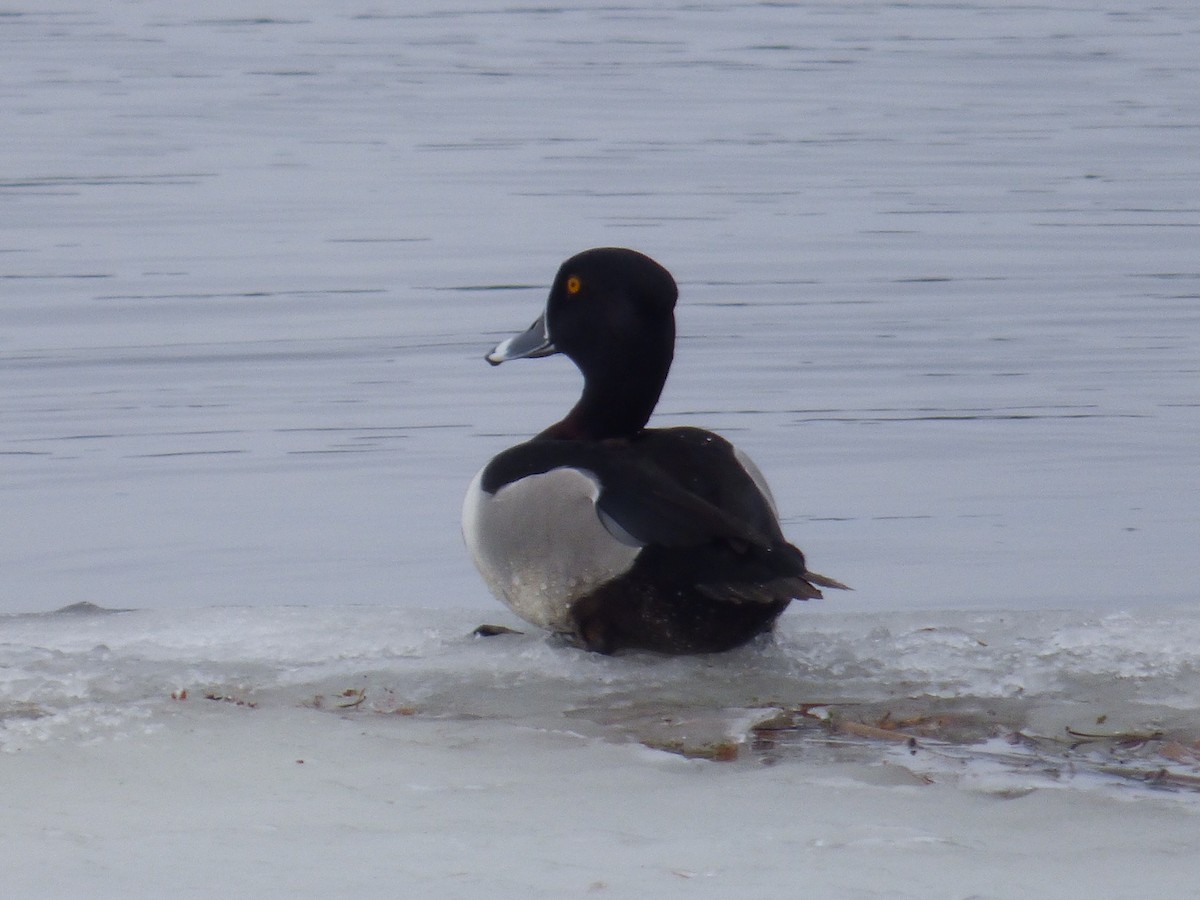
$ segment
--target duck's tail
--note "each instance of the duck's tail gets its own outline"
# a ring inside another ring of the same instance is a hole
[[[825,588],[844,590],[852,590],[854,589],[841,582],[818,573],[806,570],[803,576],[804,579],[812,584]]]

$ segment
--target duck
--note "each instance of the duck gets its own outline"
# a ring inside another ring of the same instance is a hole
[[[849,589],[843,583],[808,570],[804,554],[784,537],[773,495],[758,467],[727,439],[700,427],[646,427],[664,388],[674,355],[677,284],[666,268],[645,254],[628,248],[600,247],[576,254],[560,265],[542,312],[528,329],[501,342],[484,357],[491,365],[563,354],[583,373],[583,393],[567,415],[535,436],[496,455],[475,475],[464,498],[462,528],[469,554],[491,592],[523,620],[589,651],[606,654],[640,650],[675,655],[730,651],[770,631],[791,601],[821,598],[821,588]]]

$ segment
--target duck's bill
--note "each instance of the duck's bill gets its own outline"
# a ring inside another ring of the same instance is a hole
[[[558,352],[548,334],[544,312],[527,330],[500,343],[485,358],[491,365],[498,365],[505,361],[524,358],[536,358],[552,355]]]

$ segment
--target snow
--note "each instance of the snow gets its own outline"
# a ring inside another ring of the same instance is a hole
[[[852,897],[1180,896],[1198,882],[1200,612],[1197,607],[1200,284],[1195,248],[1200,221],[1200,11],[1178,0],[1149,8],[988,2],[462,4],[174,3],[55,1],[0,10],[0,403],[0,753],[6,808],[0,843],[6,896],[532,896],[727,896],[736,892]],[[817,568],[857,590],[788,611],[777,640],[711,659],[593,658],[533,634],[471,638],[481,621],[519,626],[486,594],[457,534],[462,491],[483,460],[562,415],[579,381],[561,358],[489,370],[481,354],[531,321],[562,258],[602,243],[633,246],[661,260],[681,282],[678,357],[656,421],[706,425],[735,439],[767,475],[790,533]]]
[[[775,894],[801,882],[818,896],[1137,896],[1139,891],[1191,884],[1200,872],[1194,794],[1148,784],[1147,773],[1189,770],[1155,752],[1069,737],[1065,731],[1120,734],[1149,726],[1189,741],[1200,674],[1195,662],[1200,616],[1181,612],[1145,623],[1124,614],[913,613],[791,616],[775,641],[714,658],[596,657],[530,634],[475,638],[471,612],[367,608],[246,607],[109,613],[86,609],[8,619],[2,722],[7,814],[0,854],[12,896],[207,896],[387,896],[421,890],[448,896],[601,896]],[[939,722],[902,726],[921,737],[911,744],[828,724],[838,715],[853,724],[916,712]],[[781,729],[781,715],[805,712]]]

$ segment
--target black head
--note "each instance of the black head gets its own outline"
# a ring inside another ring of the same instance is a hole
[[[552,286],[546,308],[546,331],[557,350],[572,358],[586,375],[605,367],[623,367],[655,355],[669,366],[674,346],[674,308],[678,294],[674,280],[668,271],[649,257],[632,250],[617,248],[600,248],[585,251],[569,259],[560,267]]]
[[[509,359],[538,357],[560,352],[572,359],[586,378],[583,396],[569,416],[546,433],[552,436],[600,438],[633,435],[645,425],[663,388],[673,355],[675,330],[673,310],[679,293],[673,278],[665,268],[640,252],[621,248],[598,248],[582,252],[563,263],[554,279],[544,313],[527,331],[498,345],[487,358],[494,365]]]

